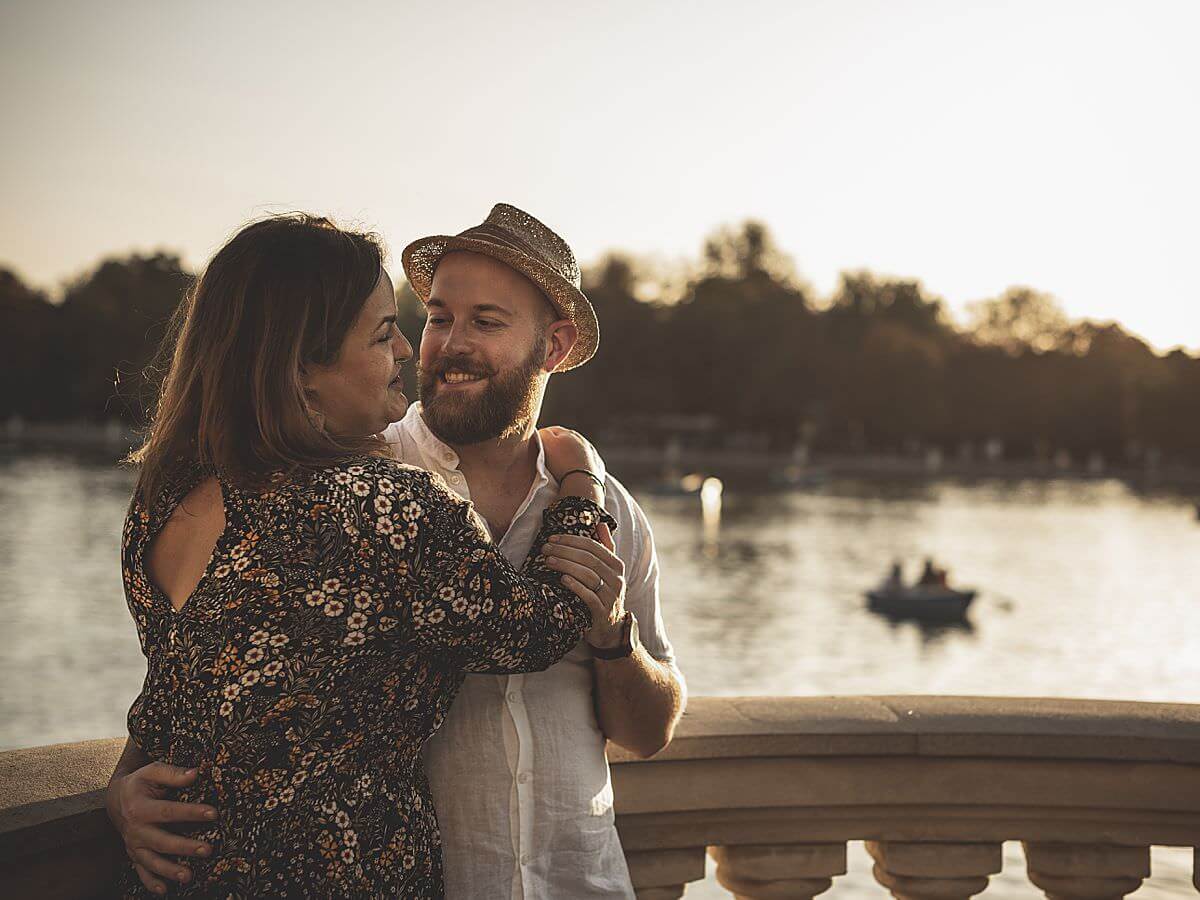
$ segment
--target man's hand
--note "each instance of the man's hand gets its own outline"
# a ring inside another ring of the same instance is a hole
[[[126,850],[142,883],[152,892],[162,895],[167,892],[167,885],[157,876],[185,884],[191,877],[191,869],[163,855],[208,857],[213,849],[206,843],[175,834],[160,826],[170,823],[210,822],[216,819],[217,811],[211,806],[165,800],[168,791],[192,784],[199,773],[194,769],[187,770],[160,762],[152,762],[126,775],[117,775],[110,781],[106,794],[106,807],[110,818],[123,839]]]

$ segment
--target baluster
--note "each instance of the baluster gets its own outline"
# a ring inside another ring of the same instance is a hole
[[[1150,875],[1150,848],[1117,845],[1023,842],[1030,881],[1044,892],[1049,900],[1117,900],[1138,889],[1144,879]]]
[[[896,900],[965,900],[986,889],[990,875],[1001,871],[1003,863],[1002,846],[998,843],[966,843],[866,841],[867,850],[875,860],[874,875],[879,884],[889,889]]]
[[[709,853],[717,864],[717,880],[739,900],[809,900],[831,887],[833,877],[846,873],[846,849],[844,843],[832,844],[768,845],[734,845],[709,847]]]
[[[628,852],[626,856],[637,900],[676,900],[683,896],[686,883],[703,879],[705,870],[704,847],[694,847]]]

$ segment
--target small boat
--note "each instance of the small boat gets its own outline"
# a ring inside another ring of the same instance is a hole
[[[967,610],[978,593],[974,590],[959,590],[939,585],[915,585],[911,586],[883,586],[866,592],[869,608],[892,617],[942,621],[964,620]]]

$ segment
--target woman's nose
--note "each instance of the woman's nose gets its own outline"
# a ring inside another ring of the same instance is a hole
[[[397,339],[393,343],[393,350],[394,356],[399,362],[404,362],[410,359],[413,355],[413,349],[411,344],[403,334],[397,330]]]

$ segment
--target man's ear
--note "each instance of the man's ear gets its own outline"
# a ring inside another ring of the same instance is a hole
[[[547,354],[543,369],[549,373],[554,372],[557,367],[570,353],[578,337],[578,330],[571,320],[563,318],[554,322],[547,327]]]

